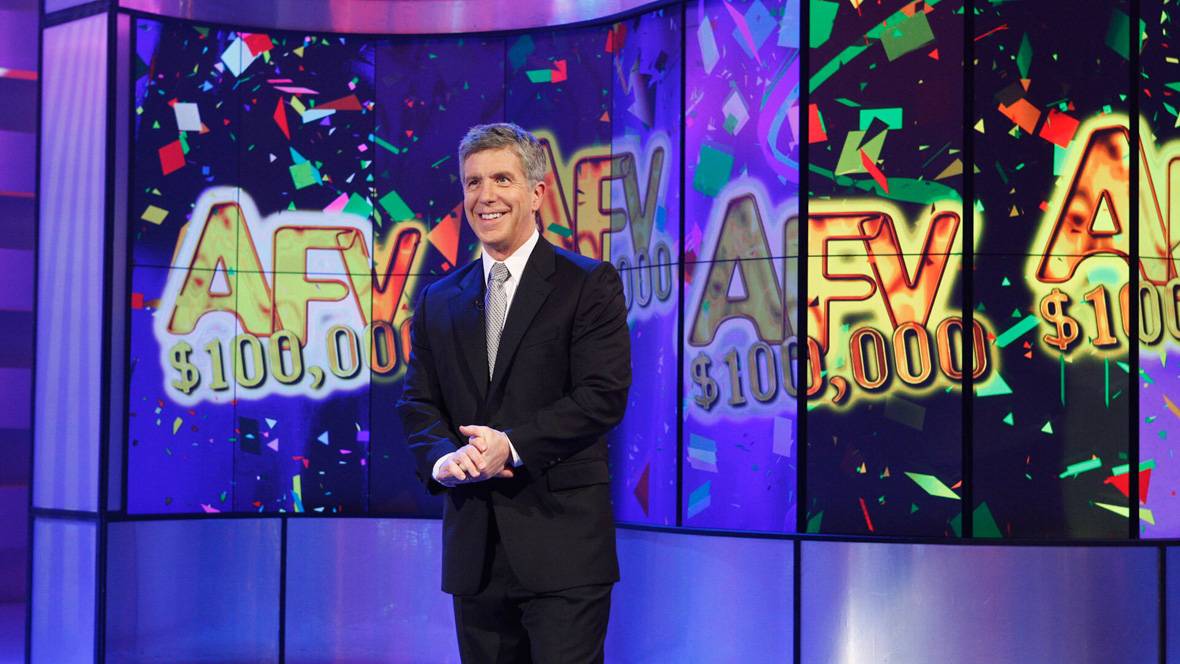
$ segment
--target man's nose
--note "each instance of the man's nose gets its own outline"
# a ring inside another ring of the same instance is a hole
[[[485,181],[480,185],[479,200],[483,202],[494,202],[496,199],[496,194],[494,184],[490,181]]]

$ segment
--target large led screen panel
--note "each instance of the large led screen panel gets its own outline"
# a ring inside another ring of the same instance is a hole
[[[680,118],[682,57],[680,37],[684,27],[682,7],[671,7],[616,24],[608,34],[604,50],[610,51],[615,75],[611,77],[612,99],[611,119],[610,215],[609,256],[623,280],[632,344],[632,381],[626,417],[610,435],[615,517],[624,521],[668,525],[677,524],[677,433],[680,273],[681,226],[680,222],[681,125]]]
[[[751,3],[738,8],[725,2],[702,2],[686,6],[684,185],[683,407],[681,521],[685,526],[794,532],[797,498],[797,396],[794,358],[797,352],[799,126],[798,122],[799,46],[797,24],[772,21],[789,3]]]
[[[973,247],[962,203],[964,174],[962,2],[947,0],[936,3],[885,2],[858,6],[823,2],[812,7],[812,26],[825,25],[825,30],[811,30],[807,254],[808,341],[811,361],[808,382],[805,527],[808,532],[958,536],[961,529],[964,339],[983,341],[989,328],[985,316],[977,316],[971,329],[963,314],[962,254]]]
[[[1127,3],[1072,0],[1066,3],[1006,3],[983,6],[975,19],[974,118],[975,193],[982,226],[976,248],[974,309],[996,323],[990,348],[991,376],[976,385],[973,423],[974,535],[994,537],[1126,537],[1128,533],[1129,389],[1128,291],[1129,222],[1128,178],[1136,154],[1128,135],[1129,24]],[[1067,29],[1060,17],[1071,16]]]

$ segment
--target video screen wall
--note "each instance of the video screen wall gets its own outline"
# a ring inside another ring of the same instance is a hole
[[[213,512],[440,513],[441,502],[427,494],[415,474],[393,406],[401,395],[415,300],[424,287],[480,255],[478,242],[463,218],[456,152],[459,139],[474,124],[511,120],[542,138],[549,157],[543,236],[559,246],[613,262],[624,276],[636,374],[626,420],[612,433],[612,470],[621,520],[676,524],[680,222],[682,11],[679,7],[616,24],[494,38],[379,39],[330,35],[253,34],[176,22],[136,21],[136,116],[127,505],[130,513]]]
[[[1061,28],[1061,5],[991,2],[967,22],[962,0],[863,3],[807,0],[806,19],[799,0],[679,2],[613,23],[494,36],[399,37],[247,32],[170,20],[136,18],[126,498],[131,514],[243,512],[438,515],[442,506],[417,480],[394,407],[400,397],[416,300],[422,289],[481,254],[462,214],[456,147],[470,125],[514,121],[543,139],[549,159],[542,235],[559,246],[614,263],[623,278],[632,342],[633,381],[626,418],[610,435],[613,502],[620,522],[759,531],[939,537],[1128,537],[1134,461],[1143,537],[1180,535],[1172,443],[1180,410],[1180,323],[1169,188],[1179,126],[1164,5],[1144,0],[1137,20],[1124,0],[1070,0],[1070,29]],[[1137,74],[1131,70],[1133,36],[1144,30]],[[1140,191],[1136,210],[1128,196],[1133,174]]]

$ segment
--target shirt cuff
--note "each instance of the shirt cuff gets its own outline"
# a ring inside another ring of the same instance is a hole
[[[509,446],[512,458],[512,467],[518,467],[523,465],[523,461],[520,456],[517,452],[506,432],[505,437],[508,441]]]

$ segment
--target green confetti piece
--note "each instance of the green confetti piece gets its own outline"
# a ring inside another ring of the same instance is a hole
[[[374,134],[370,134],[370,139],[374,141],[375,144],[395,154],[399,154],[400,150],[388,142]]]
[[[935,40],[927,18],[925,12],[916,12],[910,17],[905,19],[895,26],[885,28],[880,35],[881,43],[889,60],[893,61],[907,54],[922,48]]]
[[[289,170],[296,189],[302,189],[312,185],[319,184],[321,181],[317,170],[311,163],[307,161],[290,166]]]
[[[996,339],[996,345],[1003,348],[1010,344],[1024,334],[1031,330],[1035,329],[1039,324],[1039,319],[1033,315],[1029,315],[998,336]]]
[[[1116,476],[1128,473],[1130,467],[1129,463],[1124,465],[1116,466],[1111,469],[1112,476]],[[1154,469],[1156,464],[1153,459],[1139,463],[1139,472]]]
[[[172,429],[173,429],[173,434],[175,435],[182,424],[183,420],[178,416],[174,421]]]
[[[912,503],[911,505],[911,509],[910,513],[912,514],[917,512],[920,509],[917,505]]]
[[[1084,472],[1101,468],[1102,464],[1101,460],[1097,457],[1088,460],[1067,466],[1066,470],[1059,475],[1059,478],[1064,479],[1068,477],[1075,477]]]
[[[1104,358],[1105,401],[1106,408],[1109,408],[1110,404],[1110,367],[1109,358]]]
[[[342,212],[356,214],[363,217],[369,217],[373,209],[372,205],[363,197],[355,193],[351,193],[349,199]]]
[[[692,188],[708,196],[715,197],[730,179],[734,163],[734,156],[709,145],[702,145],[700,150],[698,164],[693,179]]]
[[[867,50],[869,46],[862,44],[849,46],[810,77],[809,82],[810,92],[813,92],[844,65],[849,63],[857,56]],[[816,21],[813,13],[811,22],[814,27]]]
[[[951,144],[949,142],[938,151],[925,162],[922,166],[923,169],[928,166],[931,162],[945,151],[947,147]],[[889,127],[900,129],[900,114],[898,118],[899,122],[899,127]],[[862,124],[864,120],[863,112],[862,113]],[[868,127],[862,126],[861,129],[865,129]]]
[[[822,522],[823,512],[822,510],[814,516],[808,519],[807,528],[807,533],[812,534],[816,534],[820,532]]]
[[[1130,16],[1116,8],[1111,13],[1105,44],[1125,59],[1129,59],[1130,33]],[[1140,48],[1142,44],[1142,36],[1146,25],[1145,21],[1139,20]]]
[[[1011,315],[1012,318],[1019,318],[1023,317],[1024,314],[1018,309],[1014,309],[1013,313]]]
[[[1002,286],[1006,287],[1011,285],[1009,278],[1005,277],[1004,277],[1001,284]]]
[[[1049,434],[1053,434],[1054,432],[1052,427],[1051,422],[1047,422],[1041,429],[1042,432]]]
[[[831,36],[835,17],[839,8],[839,3],[822,0],[811,0],[810,7],[809,43],[811,48],[819,48],[829,40]]]
[[[999,373],[994,373],[992,379],[983,385],[976,385],[975,391],[976,395],[981,397],[992,396],[999,396],[1011,394],[1012,390],[1010,387]]]
[[[1031,63],[1033,52],[1028,37],[1027,32],[1023,36],[1016,61],[1022,79],[1029,79],[1029,67]]]
[[[391,191],[377,201],[391,215],[392,221],[396,222],[414,219],[415,215],[396,191]]]
[[[545,83],[552,82],[552,70],[548,69],[543,69],[541,70],[527,70],[526,74],[530,82],[535,83]]]
[[[573,236],[573,233],[571,229],[561,226],[556,223],[551,223],[547,228],[548,231],[565,238],[569,238]]]
[[[985,503],[981,503],[973,512],[973,536],[983,538],[1002,538],[1002,533],[989,509]]]
[[[961,498],[935,476],[908,472],[904,473],[913,480],[929,494],[936,497],[950,498],[957,500]]]
[[[1054,145],[1054,150],[1053,175],[1061,175],[1068,152],[1067,150],[1055,144]]]
[[[859,114],[859,129],[863,131],[869,129],[874,119],[879,119],[887,125],[888,129],[902,129],[903,121],[903,112],[902,108],[883,108],[879,109],[862,109]]]
[[[1014,426],[1014,416],[1012,412],[1010,412],[1001,420],[1005,423],[1011,426]]]

